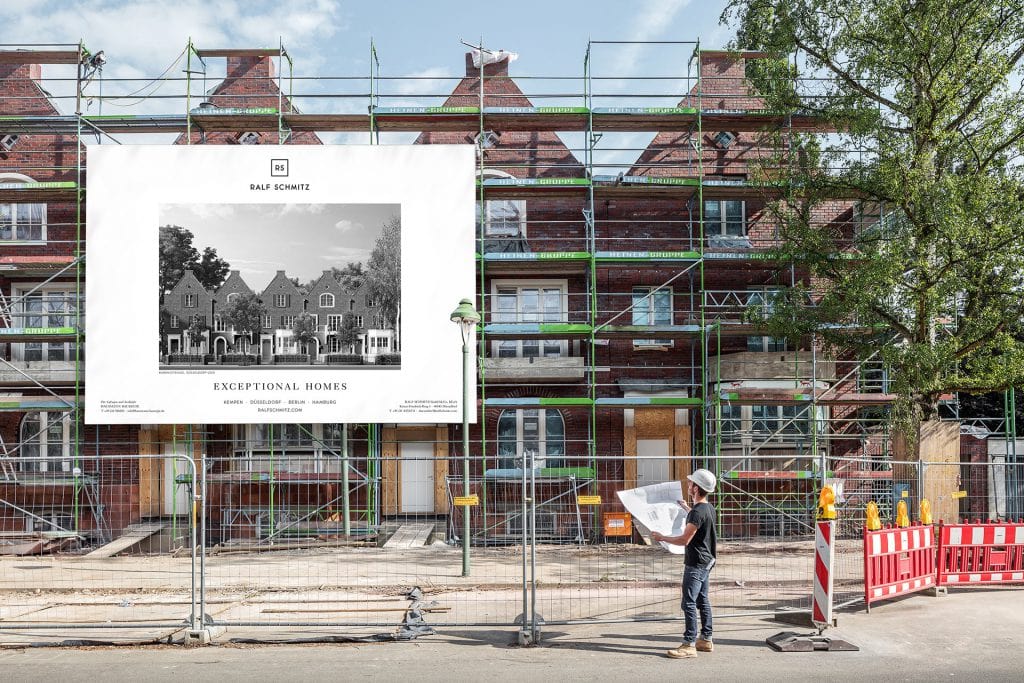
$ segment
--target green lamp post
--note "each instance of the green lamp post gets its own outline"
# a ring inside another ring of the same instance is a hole
[[[463,363],[463,394],[462,407],[463,465],[462,469],[463,487],[463,496],[467,498],[470,494],[469,469],[469,445],[468,422],[469,409],[468,400],[468,383],[470,376],[470,366],[469,343],[472,337],[473,328],[481,321],[481,316],[474,308],[471,299],[462,299],[457,307],[450,316],[451,320],[459,326],[462,339]],[[462,576],[466,577],[470,576],[470,506],[463,506],[463,559]]]

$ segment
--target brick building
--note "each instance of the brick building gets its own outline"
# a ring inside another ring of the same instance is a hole
[[[517,493],[524,462],[533,463],[538,479],[538,535],[556,540],[603,541],[602,514],[619,511],[615,490],[683,477],[698,465],[715,468],[722,480],[723,535],[742,537],[805,533],[815,482],[826,474],[848,478],[848,497],[879,495],[889,439],[876,415],[892,400],[882,368],[823,349],[813,337],[794,342],[767,336],[757,323],[779,285],[810,281],[799,266],[771,259],[778,229],[766,207],[772,196],[772,164],[790,152],[784,130],[814,130],[813,118],[767,114],[743,77],[751,53],[697,52],[695,75],[674,107],[538,107],[515,82],[505,61],[481,64],[467,54],[466,73],[440,108],[373,108],[373,115],[304,115],[281,93],[270,51],[198,50],[201,59],[227,58],[227,77],[180,121],[177,144],[322,144],[315,131],[387,130],[418,133],[417,144],[475,144],[479,159],[478,308],[483,314],[477,424],[470,429],[471,488],[484,503],[472,509],[475,543],[508,542],[522,532]],[[453,425],[223,425],[80,427],[69,417],[83,393],[75,376],[80,337],[76,187],[39,185],[80,180],[78,136],[33,130],[33,116],[70,126],[38,87],[39,69],[29,51],[0,60],[1,113],[25,118],[15,139],[0,129],[0,253],[0,290],[8,300],[1,378],[8,412],[0,413],[4,471],[12,474],[0,491],[22,511],[0,513],[3,528],[30,530],[48,524],[103,539],[139,519],[182,514],[182,482],[170,461],[127,457],[192,454],[208,472],[208,519],[213,539],[272,538],[282,529],[335,530],[342,491],[364,531],[409,514],[455,521],[450,498],[461,491],[461,427]],[[165,352],[223,358],[252,351],[219,315],[234,297],[258,293],[268,312],[255,351],[263,359],[296,353],[289,322],[303,313],[316,317],[318,355],[375,353],[393,344],[364,288],[349,291],[327,271],[304,292],[281,272],[259,293],[234,271],[216,291],[207,291],[188,271],[165,298]],[[595,165],[591,156],[602,134],[651,133],[650,141],[613,174]],[[850,235],[871,218],[862,206],[839,199],[821,211],[821,225]],[[363,333],[357,346],[338,341],[347,315]],[[64,473],[40,489],[25,473]],[[571,150],[563,134],[585,134],[587,150]],[[207,327],[192,345],[186,333],[194,318]],[[580,511],[578,495],[599,496],[600,505]],[[88,461],[86,451],[126,458]],[[50,461],[17,459],[27,453],[43,453]]]

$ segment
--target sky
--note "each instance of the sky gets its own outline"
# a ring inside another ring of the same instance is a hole
[[[522,0],[512,3],[423,0],[356,2],[345,0],[174,0],[4,0],[0,5],[5,48],[26,43],[75,43],[83,39],[88,50],[105,52],[102,93],[97,82],[89,87],[88,113],[139,113],[149,111],[183,111],[184,105],[172,98],[182,88],[177,82],[149,83],[167,70],[167,78],[181,79],[185,63],[178,61],[190,37],[199,48],[258,47],[284,45],[293,61],[293,90],[311,95],[298,103],[302,111],[366,111],[366,98],[322,98],[313,95],[365,92],[370,66],[370,44],[373,40],[382,77],[416,76],[420,81],[382,82],[382,91],[393,96],[381,105],[438,104],[422,96],[447,93],[464,72],[463,41],[515,52],[520,56],[512,65],[513,76],[559,76],[566,80],[532,82],[524,91],[580,94],[587,41],[701,41],[704,48],[722,47],[731,34],[718,20],[725,3],[721,0],[550,1]],[[690,46],[593,45],[592,58],[594,77],[610,78],[638,74],[685,74]],[[99,96],[138,91],[157,96],[144,100],[101,100]],[[210,87],[223,75],[223,60],[212,60],[206,71]],[[46,68],[44,77],[72,75],[67,66]],[[326,83],[303,80],[313,76],[347,78]],[[606,84],[611,90],[625,85],[613,79]],[[51,92],[68,92],[54,83]],[[61,102],[67,112],[71,100]],[[535,104],[557,104],[553,99]]]
[[[177,225],[188,229],[195,235],[193,244],[201,253],[205,247],[213,247],[254,291],[263,291],[279,270],[285,270],[288,277],[297,277],[302,285],[310,282],[332,267],[343,268],[348,262],[366,262],[385,221],[400,213],[397,205],[375,204],[169,204],[160,207],[160,225]]]

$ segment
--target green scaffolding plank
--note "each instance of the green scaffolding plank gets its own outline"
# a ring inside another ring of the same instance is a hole
[[[589,260],[590,256],[587,252],[534,252],[532,253],[488,253],[476,255],[478,260],[504,262],[560,261]]]
[[[17,191],[26,190],[46,190],[75,189],[78,185],[73,181],[52,181],[48,182],[18,182],[14,183],[8,182],[0,182],[0,191],[5,190],[13,190]]]
[[[703,405],[702,399],[693,397],[624,397],[598,398],[594,403],[599,407],[620,407],[643,406],[699,406]]]
[[[701,259],[700,253],[693,251],[597,251],[595,257],[598,261],[607,262],[639,262],[656,260],[661,261],[696,261]]]
[[[590,180],[586,178],[489,178],[481,180],[477,179],[477,184],[485,187],[586,187],[591,184]]]
[[[593,400],[588,398],[558,397],[559,398],[545,397],[519,397],[515,398],[488,398],[483,402],[486,407],[554,407],[589,406],[593,405]]]
[[[483,326],[485,333],[489,335],[553,335],[557,336],[574,335],[589,335],[592,329],[589,324],[575,323],[497,323]]]
[[[692,107],[599,107],[593,109],[594,116],[604,115],[692,115],[697,113],[697,109]]]
[[[434,114],[480,114],[480,108],[473,106],[432,106],[430,107],[377,107],[373,108],[374,115],[411,115]]]
[[[4,412],[34,410],[69,411],[74,408],[70,400],[66,402],[58,399],[27,399],[7,400],[0,400],[0,411]]]
[[[525,115],[540,114],[544,115],[563,114],[586,114],[590,111],[584,106],[562,106],[518,107],[486,106],[482,109],[484,114],[521,114]]]

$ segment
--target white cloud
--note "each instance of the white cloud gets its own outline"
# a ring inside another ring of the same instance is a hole
[[[393,94],[412,96],[418,96],[431,95],[439,97],[446,97],[458,85],[459,79],[451,75],[450,70],[442,67],[431,67],[409,74],[409,78],[403,78],[394,85]]]
[[[362,231],[365,229],[363,224],[346,219],[342,219],[335,224],[335,228],[342,233],[346,233],[352,231]]]
[[[369,250],[364,248],[337,246],[332,246],[326,250],[326,252],[321,254],[320,259],[324,261],[336,262],[347,261],[359,261],[368,259],[370,254]]]

